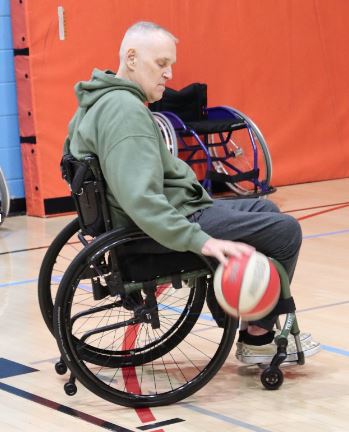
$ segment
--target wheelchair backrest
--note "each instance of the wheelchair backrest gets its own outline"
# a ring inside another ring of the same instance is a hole
[[[61,161],[61,165],[62,177],[68,182],[77,212],[81,230],[84,235],[90,235],[94,237],[112,229],[110,214],[105,192],[105,181],[99,163],[98,158],[92,154],[86,156],[81,160],[77,160],[70,154],[65,154]]]
[[[155,103],[149,104],[149,109],[152,111],[162,112],[160,111],[167,111],[175,113],[183,121],[198,121],[207,119],[207,85],[202,83],[193,83],[177,91],[168,87],[167,86],[161,100]]]

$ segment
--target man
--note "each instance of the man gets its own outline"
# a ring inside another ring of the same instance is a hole
[[[212,200],[198,182],[194,173],[186,163],[172,156],[166,148],[159,130],[145,103],[161,100],[167,81],[172,78],[172,67],[176,60],[176,38],[166,30],[153,23],[141,22],[129,27],[120,46],[120,64],[117,74],[95,70],[90,81],[78,83],[75,89],[79,102],[79,108],[69,127],[69,137],[66,142],[66,149],[79,159],[88,153],[97,153],[108,188],[107,195],[111,210],[114,227],[136,225],[151,237],[166,247],[179,251],[188,251],[214,257],[225,265],[229,256],[239,257],[243,254],[248,254],[255,248],[281,262],[292,279],[301,243],[301,230],[296,220],[281,213],[271,201],[251,199],[235,200]],[[240,332],[237,357],[244,362],[270,361],[275,349],[273,329],[276,317],[249,324],[247,329]],[[306,355],[313,354],[320,347],[307,335],[302,335]],[[255,349],[256,355],[250,354]]]

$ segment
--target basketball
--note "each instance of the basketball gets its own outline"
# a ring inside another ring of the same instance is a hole
[[[219,304],[226,313],[235,317],[239,317],[245,321],[252,321],[260,319],[266,316],[275,307],[280,295],[280,280],[279,275],[272,261],[262,254],[254,250],[250,255],[243,255],[238,259],[230,256],[228,264],[224,267],[221,263],[215,272],[214,281],[214,289],[217,300]]]

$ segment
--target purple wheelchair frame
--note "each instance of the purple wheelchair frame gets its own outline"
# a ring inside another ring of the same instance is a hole
[[[178,149],[178,153],[186,153],[185,161],[190,165],[206,163],[205,177],[202,183],[203,187],[212,195],[212,181],[209,174],[212,172],[214,162],[220,162],[225,165],[237,174],[226,178],[230,177],[230,181],[234,181],[234,179],[252,182],[255,195],[266,195],[276,190],[268,184],[270,179],[259,181],[258,150],[255,138],[256,136],[261,145],[266,159],[267,169],[271,170],[271,162],[267,147],[264,138],[256,125],[244,114],[237,110],[227,106],[217,106],[206,108],[207,121],[212,121],[233,120],[236,124],[230,131],[226,132],[227,136],[224,139],[223,132],[211,132],[219,136],[220,142],[214,143],[210,143],[208,138],[209,134],[200,136],[195,130],[181,120],[175,113],[168,111],[161,111],[171,122],[176,132],[180,145]],[[247,129],[250,141],[253,151],[253,168],[247,173],[243,172],[229,161],[234,155],[227,146],[234,131],[241,129]],[[213,156],[208,149],[213,147],[222,147],[224,150],[224,156]],[[195,154],[201,150],[205,153],[205,158],[193,159]],[[188,144],[185,140],[186,137],[193,137],[197,144]]]

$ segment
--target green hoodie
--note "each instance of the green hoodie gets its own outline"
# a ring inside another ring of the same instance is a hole
[[[107,197],[110,207],[114,227],[137,225],[143,231],[161,244],[174,250],[200,253],[202,246],[210,237],[202,231],[198,224],[189,222],[186,217],[201,209],[211,206],[213,201],[198,182],[194,173],[186,163],[170,154],[150,111],[145,105],[146,97],[142,90],[133,82],[115,77],[111,72],[105,72],[95,69],[90,80],[78,83],[74,88],[79,102],[79,107],[69,126],[69,135],[65,143],[65,152],[69,151],[78,159],[89,153],[97,154],[107,185]]]

